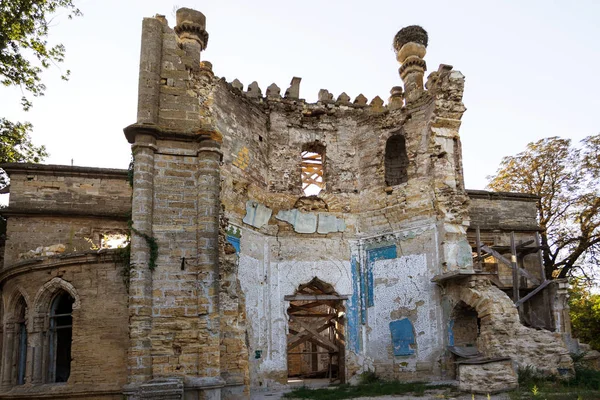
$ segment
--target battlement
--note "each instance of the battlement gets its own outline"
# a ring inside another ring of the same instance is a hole
[[[187,135],[196,136],[199,141],[209,138],[220,141],[222,133],[218,131],[210,106],[217,82],[222,81],[226,83],[225,87],[235,95],[242,95],[252,103],[268,107],[284,104],[308,115],[334,114],[340,111],[359,110],[374,114],[417,108],[434,100],[450,99],[460,102],[465,79],[460,72],[452,70],[452,66],[442,64],[437,71],[430,73],[425,84],[423,77],[427,68],[424,59],[428,38],[425,30],[417,25],[404,28],[394,37],[393,46],[400,66],[399,73],[404,85],[392,86],[387,102],[379,95],[369,101],[362,93],[353,98],[344,92],[336,96],[325,89],[319,90],[317,102],[308,103],[301,96],[300,85],[302,78],[293,77],[285,92],[274,82],[264,90],[254,81],[246,86],[237,79],[228,82],[215,76],[212,63],[201,60],[201,53],[207,45],[206,17],[200,12],[184,8],[177,11],[177,24],[171,29],[163,15],[144,19],[142,39],[137,123],[128,129],[128,138],[132,143],[136,126],[152,126],[156,128],[155,136],[168,137]],[[446,104],[439,108],[448,108]]]

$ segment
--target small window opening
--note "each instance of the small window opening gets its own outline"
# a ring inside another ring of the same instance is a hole
[[[72,332],[72,308],[74,300],[68,293],[61,291],[52,302],[50,312],[49,339],[49,359],[48,382],[67,382],[70,375],[71,354]]]
[[[318,195],[325,188],[324,177],[324,171],[323,167],[324,161],[324,153],[320,147],[322,146],[311,146],[300,153],[302,156],[302,190],[306,196]]]
[[[125,248],[129,242],[129,236],[125,234],[119,233],[111,233],[107,234],[103,234],[101,237],[101,243],[100,248],[104,249]]]
[[[408,181],[408,176],[407,172],[408,166],[408,156],[407,156],[405,140],[404,136],[400,134],[396,134],[388,139],[386,143],[385,154],[385,180],[387,186],[395,186],[404,183]]]
[[[17,368],[17,385],[21,385],[25,384],[26,372],[27,346],[27,306],[23,297],[20,297],[17,303],[17,308],[16,312],[17,320],[17,347],[16,362],[15,364]]]

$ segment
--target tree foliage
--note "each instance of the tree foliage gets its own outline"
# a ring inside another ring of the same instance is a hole
[[[46,88],[41,79],[41,72],[52,64],[63,62],[65,54],[65,47],[61,44],[50,46],[47,39],[51,21],[57,11],[62,9],[68,11],[68,19],[82,14],[79,9],[75,7],[71,0],[0,0],[0,72],[2,84],[6,86],[18,85],[35,97],[43,95]],[[21,104],[26,111],[32,104],[24,95]],[[69,72],[67,70],[62,79],[68,79]]]
[[[66,12],[69,19],[82,14],[71,0],[0,0],[0,82],[5,86],[19,86],[23,92],[35,97],[44,95],[46,88],[42,81],[42,72],[50,66],[64,61],[65,48],[61,43],[51,46],[48,42],[48,36],[52,20],[59,11]],[[0,116],[0,162],[41,162],[47,155],[44,146],[36,146],[32,143],[30,135],[32,127],[30,123],[12,122]],[[21,105],[26,112],[32,105],[31,100],[24,94],[21,99]],[[0,189],[6,184],[6,176],[0,169]],[[69,71],[62,75],[62,79],[68,79]]]
[[[528,193],[540,196],[538,207],[543,252],[544,265],[547,276],[563,278],[571,275],[576,269],[585,274],[585,268],[581,268],[580,262],[588,266],[599,265],[598,253],[600,244],[600,134],[583,139],[579,148],[572,147],[570,140],[557,137],[546,138],[527,145],[526,150],[514,156],[504,157],[495,176],[491,177],[488,186],[491,190]]]
[[[580,279],[572,279],[571,284],[569,302],[571,322],[572,326],[573,336],[590,345],[594,350],[600,350],[600,294],[593,294],[590,290],[590,286],[584,281]]]

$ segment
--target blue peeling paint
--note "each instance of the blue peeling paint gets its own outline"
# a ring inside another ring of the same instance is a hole
[[[359,267],[356,256],[352,256],[351,261],[352,284],[353,292],[348,303],[347,313],[348,327],[348,335],[349,349],[357,353],[360,351],[360,328],[358,315],[360,298],[359,285],[360,276]]]
[[[405,356],[414,354],[414,350],[409,347],[415,344],[415,337],[412,323],[407,319],[405,318],[400,320],[391,321],[389,325],[392,338],[393,348],[393,352],[395,356]]]
[[[362,270],[361,270],[359,265],[359,272],[360,294],[360,314],[362,326],[366,324],[366,318],[367,314],[366,310],[367,294],[367,280],[365,275],[364,264]]]
[[[373,267],[374,263],[379,260],[391,259],[395,259],[397,254],[396,248],[395,244],[390,246],[367,250],[367,264],[366,291],[366,303],[368,308],[374,306],[374,290]]]
[[[448,324],[448,345],[450,346],[454,346],[454,333],[453,335],[454,320],[450,320]]]
[[[227,235],[227,241],[232,244],[235,249],[237,254],[241,253],[240,252],[240,239],[241,238],[230,235]]]

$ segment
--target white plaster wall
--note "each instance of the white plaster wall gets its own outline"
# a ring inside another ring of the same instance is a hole
[[[404,362],[408,363],[405,369],[414,370],[418,361],[434,361],[435,351],[440,349],[443,344],[443,333],[440,326],[441,310],[438,299],[438,288],[430,281],[431,277],[428,269],[426,255],[409,255],[394,259],[376,261],[373,266],[374,294],[374,306],[368,308],[368,315],[367,344],[366,348],[367,356],[377,363],[385,363]],[[414,326],[416,343],[415,354],[411,356],[393,357],[392,342],[389,324],[392,320],[404,318],[409,318]],[[412,317],[409,312],[402,316],[402,308],[409,310],[416,310],[416,318]],[[397,310],[396,314],[392,318],[392,313]]]
[[[300,284],[307,283],[315,277],[333,286],[338,294],[352,295],[350,261],[333,259],[334,254],[328,255],[325,247],[314,249],[313,254],[319,254],[322,260],[301,261],[278,261],[270,259],[275,249],[275,254],[281,253],[279,247],[281,243],[276,238],[264,236],[251,230],[242,229],[242,235],[238,274],[246,301],[252,386],[258,386],[261,381],[263,386],[272,386],[277,384],[269,378],[270,374],[278,371],[287,373],[287,336],[288,328],[287,309],[290,303],[284,300],[284,296],[294,294]],[[298,247],[302,246],[302,238],[286,243]],[[262,350],[261,359],[254,359],[255,350]],[[310,246],[310,240],[306,244]]]

